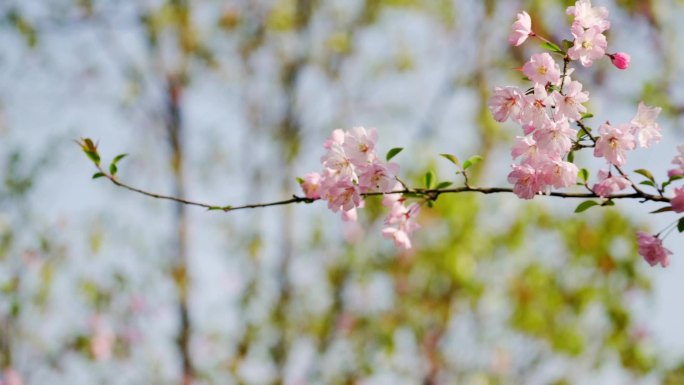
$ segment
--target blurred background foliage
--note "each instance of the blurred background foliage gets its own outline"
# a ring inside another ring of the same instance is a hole
[[[71,140],[83,135],[100,138],[103,153],[131,153],[120,166],[120,177],[156,191],[231,204],[286,197],[297,191],[295,176],[317,169],[322,142],[332,129],[359,124],[379,126],[381,147],[408,147],[397,159],[408,178],[419,185],[426,170],[435,170],[441,180],[458,180],[453,171],[435,159],[438,152],[484,155],[473,176],[481,184],[504,183],[507,150],[516,132],[493,121],[485,105],[492,86],[517,80],[514,71],[530,52],[505,46],[507,29],[518,10],[529,10],[537,32],[560,41],[567,32],[563,11],[572,1],[354,0],[191,1],[187,0],[111,1],[80,0],[34,1],[5,0],[0,5],[0,177],[0,364],[2,384],[15,384],[17,373],[25,384],[68,383],[226,384],[576,384],[599,378],[619,378],[625,383],[684,383],[682,366],[665,360],[634,313],[635,304],[648,301],[652,287],[632,238],[638,224],[610,207],[579,216],[571,214],[573,206],[539,199],[522,204],[509,196],[443,195],[433,208],[422,211],[415,252],[399,253],[379,234],[384,211],[378,199],[368,199],[359,225],[343,224],[321,205],[285,207],[242,213],[208,213],[165,202],[155,202],[88,179],[90,170]],[[640,99],[664,107],[670,126],[678,129],[684,109],[676,36],[681,36],[672,15],[682,15],[682,1],[620,1],[610,3],[614,33],[629,37],[631,28],[646,32],[639,39],[662,66],[618,100],[630,103]],[[609,64],[578,72],[591,92],[622,80],[609,77]]]

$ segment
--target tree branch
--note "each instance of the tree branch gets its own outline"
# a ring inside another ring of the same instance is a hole
[[[259,208],[301,203],[311,203],[324,199],[318,198],[311,198],[295,195],[288,199],[261,203],[254,203],[237,206],[227,205],[216,205],[150,192],[129,185],[121,181],[114,176],[104,171],[102,167],[98,165],[100,172],[115,185],[146,196],[158,199],[168,200],[192,206],[196,206],[212,210],[220,210],[226,212],[248,209]],[[389,192],[369,192],[360,194],[364,196],[379,196],[391,194],[411,194],[421,196],[431,200],[436,200],[441,194],[472,193],[490,194],[507,193],[513,193],[513,189],[506,187],[486,187],[464,186],[453,188],[438,189],[410,188],[406,187],[402,189]],[[639,189],[633,193],[625,194],[618,194],[602,197],[592,192],[582,193],[553,191],[545,194],[541,193],[538,195],[572,199],[585,199],[600,198],[607,201],[615,199],[639,199],[643,201],[662,202],[669,203],[670,199],[662,196],[646,193]]]

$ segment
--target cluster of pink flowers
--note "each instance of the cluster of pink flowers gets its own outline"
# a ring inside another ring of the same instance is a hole
[[[334,130],[330,138],[325,141],[324,148],[328,151],[321,159],[323,172],[306,174],[300,183],[306,197],[310,199],[323,199],[327,201],[329,210],[340,212],[344,221],[357,221],[357,209],[364,206],[363,194],[372,192],[387,193],[402,189],[401,184],[397,185],[397,174],[400,168],[396,163],[384,162],[376,155],[377,132],[374,128],[354,127],[347,131],[339,129]],[[417,205],[406,207],[401,194],[391,194],[385,196],[383,203],[391,209],[385,221],[383,235],[394,240],[398,247],[406,249],[411,247],[409,235],[419,227],[414,221],[418,211]]]
[[[415,231],[420,227],[415,221],[420,209],[420,205],[416,202],[407,207],[405,204],[405,198],[400,194],[388,194],[383,197],[383,205],[389,208],[390,211],[385,220],[385,225],[382,231],[383,236],[393,240],[396,247],[403,249],[411,249],[410,234]],[[402,188],[401,184],[397,183],[395,187],[396,191]]]
[[[518,47],[530,37],[537,37],[546,42],[548,47],[562,56],[565,61],[563,71],[549,53],[536,53],[522,66],[522,73],[534,84],[527,90],[511,86],[495,88],[488,107],[498,122],[510,120],[520,125],[524,135],[517,137],[511,152],[512,158],[520,161],[513,164],[507,180],[514,185],[513,192],[522,199],[531,199],[539,193],[547,192],[552,188],[566,188],[576,183],[578,168],[567,159],[570,152],[584,147],[594,147],[594,156],[607,160],[608,169],[599,171],[598,180],[591,190],[600,197],[606,198],[633,185],[620,169],[627,161],[628,152],[639,147],[646,148],[661,140],[660,127],[656,120],[662,109],[640,103],[635,117],[628,123],[614,126],[607,122],[598,127],[598,135],[592,138],[596,143],[581,144],[575,129],[571,128],[572,122],[583,128],[581,121],[587,110],[583,104],[589,100],[589,94],[583,91],[583,85],[569,76],[574,72],[569,65],[572,61],[577,61],[586,68],[604,56],[608,56],[616,68],[623,70],[629,68],[630,56],[625,53],[607,53],[607,40],[604,33],[611,27],[606,7],[593,7],[590,0],[577,0],[575,5],[567,8],[567,14],[574,18],[570,31],[573,38],[566,52],[536,34],[533,30],[530,16],[525,12],[519,13],[509,35],[509,43]],[[637,237],[640,253],[650,265],[660,264],[667,267],[669,251],[663,247],[661,238],[640,232]],[[668,172],[670,178],[684,176],[684,145],[678,147],[680,154],[671,162],[678,167]],[[684,188],[677,188],[671,202],[672,211],[684,213]],[[616,175],[610,169],[615,167]]]
[[[520,164],[514,164],[508,178],[514,185],[515,194],[524,199],[531,199],[539,192],[552,188],[563,188],[575,184],[578,170],[574,164],[564,160],[572,147],[577,131],[570,127],[570,122],[579,120],[586,109],[582,104],[588,100],[588,94],[582,91],[582,84],[566,75],[562,81],[560,67],[548,53],[534,54],[523,67],[523,73],[535,84],[529,92],[513,86],[496,87],[488,106],[498,122],[510,120],[521,125],[525,136],[518,136],[511,153],[514,159],[520,159]],[[564,94],[561,85],[568,86]]]
[[[567,69],[563,72],[549,53],[539,53],[531,56],[530,60],[522,66],[522,72],[534,84],[528,91],[512,86],[495,88],[488,106],[498,122],[509,120],[521,125],[525,136],[518,136],[512,151],[512,157],[521,161],[513,166],[507,180],[514,185],[514,191],[520,198],[529,199],[552,188],[564,188],[575,184],[578,168],[566,159],[573,146],[578,132],[569,125],[580,120],[587,111],[584,105],[590,98],[580,82],[571,78],[572,69]],[[626,69],[630,58],[624,53],[606,54],[607,41],[603,34],[610,26],[607,9],[603,7],[592,7],[590,0],[580,0],[566,10],[574,19],[571,29],[575,44],[567,52],[567,60],[577,60],[584,66],[590,66],[594,61],[605,55],[609,56],[617,68]],[[661,140],[660,129],[655,120],[660,112],[660,108],[647,106],[641,103],[637,115],[630,123],[612,127],[608,122],[598,127],[599,136],[595,145],[594,156],[605,158],[611,165],[622,166],[626,161],[626,153],[638,146],[646,147]],[[630,186],[629,182],[621,176],[613,177],[609,171],[603,171],[594,191],[603,198]],[[532,29],[530,16],[522,11],[513,25],[509,38],[511,44],[520,45],[530,36],[537,36]]]

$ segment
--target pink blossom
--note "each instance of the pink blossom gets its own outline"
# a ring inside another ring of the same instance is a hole
[[[602,32],[610,28],[610,23],[607,19],[609,13],[606,7],[592,7],[591,0],[577,0],[575,5],[567,8],[566,13],[575,17],[574,23],[586,29],[596,28],[601,32]]]
[[[307,198],[316,199],[320,198],[321,182],[322,176],[318,173],[313,172],[311,173],[307,173],[302,180],[301,187],[304,193]]]
[[[363,127],[353,127],[345,134],[343,146],[345,152],[349,158],[355,165],[360,166],[374,161],[375,153],[374,151],[377,140],[377,132],[375,128],[366,129]]]
[[[600,136],[595,146],[594,152],[594,156],[599,157],[604,157],[607,161],[616,166],[622,166],[626,161],[626,151],[633,150],[636,146],[634,138],[630,132],[630,128],[629,124],[624,124],[618,127],[611,126],[607,123],[599,127]]]
[[[596,27],[585,30],[580,26],[573,25],[572,29],[572,33],[575,39],[574,42],[574,46],[568,50],[568,56],[573,60],[579,60],[584,67],[588,67],[592,65],[594,60],[599,59],[604,56],[607,45],[606,37],[602,34],[600,30]]]
[[[521,165],[512,165],[513,171],[509,172],[508,179],[509,183],[514,184],[513,192],[522,199],[532,199],[540,191],[541,187],[535,168],[527,164]]]
[[[576,135],[576,131],[571,129],[567,120],[562,120],[558,122],[552,122],[535,131],[534,138],[540,151],[550,157],[561,157],[568,153],[572,145],[572,140]]]
[[[330,170],[332,174],[335,174],[349,177],[355,180],[357,179],[355,168],[350,157],[346,152],[342,144],[338,143],[337,141],[333,141],[330,146],[327,153],[320,159],[325,168]]]
[[[544,163],[541,167],[541,174],[540,178],[543,184],[551,186],[555,188],[564,188],[575,184],[577,180],[578,170],[577,166],[570,162],[563,161],[558,159],[559,160],[551,160]]]
[[[572,121],[576,121],[581,119],[581,114],[587,111],[586,107],[581,104],[589,100],[588,94],[582,91],[582,84],[577,81],[571,81],[565,85],[565,92],[564,94],[554,91],[552,97],[554,98],[556,109],[561,115]]]
[[[668,171],[668,176],[671,177],[676,176],[680,176],[684,175],[684,143],[677,146],[679,154],[674,157],[671,163],[679,167],[675,168]]]
[[[684,187],[679,187],[681,188],[676,188],[674,192],[675,196],[670,201],[673,211],[679,213],[684,212]]]
[[[545,108],[552,102],[552,100],[547,93],[544,86],[537,84],[534,88],[533,94],[525,96],[527,103],[524,107],[522,114],[523,121],[527,124],[531,124],[535,128],[539,128],[550,123],[550,119]]]
[[[655,236],[639,231],[637,233],[638,253],[649,263],[650,267],[660,263],[662,267],[667,267],[669,264],[669,255],[672,255],[671,251],[663,247],[662,240]]]
[[[384,194],[383,196],[382,205],[390,208],[394,206],[395,204],[400,203],[404,201],[402,194]],[[393,186],[390,191],[399,191],[403,189],[403,186],[397,180]]]
[[[528,135],[533,132],[536,128],[534,125],[529,122],[524,124],[523,123],[522,129],[523,127],[523,133],[526,135]]]
[[[335,129],[331,134],[331,136],[325,141],[323,145],[325,149],[330,149],[333,143],[338,143],[336,144],[342,145],[344,142],[345,132],[341,129]]]
[[[523,94],[517,87],[507,86],[509,87],[496,87],[492,96],[489,101],[488,106],[496,121],[501,122],[506,121],[509,117],[516,122],[520,122],[520,117],[523,105],[525,101]]]
[[[601,197],[606,197],[612,195],[629,187],[631,184],[628,179],[618,175],[612,176],[608,170],[599,170],[598,175],[598,182],[593,186],[592,191]]]
[[[650,107],[641,102],[640,101],[637,114],[631,121],[632,131],[638,145],[643,148],[648,147],[653,143],[658,143],[661,139],[660,127],[656,120],[662,109],[659,107]]]
[[[326,198],[328,202],[328,207],[334,212],[341,211],[348,211],[360,205],[362,200],[358,186],[352,182],[349,178],[341,178],[328,189]]]
[[[509,36],[508,40],[510,44],[514,46],[518,46],[525,42],[532,32],[531,25],[531,18],[527,12],[523,11],[523,12],[517,14],[517,19],[512,26]]]
[[[362,191],[372,191],[387,192],[391,191],[396,182],[396,176],[399,171],[399,165],[395,163],[376,162],[364,168],[363,169],[359,177],[359,185]]]
[[[385,238],[393,239],[396,247],[406,250],[412,247],[410,235],[421,226],[414,222],[419,212],[420,207],[416,202],[407,208],[402,204],[397,202],[397,203],[393,205],[388,215],[385,220],[385,226],[382,230],[382,233]]]
[[[530,80],[539,85],[545,85],[548,83],[554,84],[560,80],[561,71],[557,63],[553,59],[549,53],[544,52],[532,55],[529,61],[522,66],[522,71]]]
[[[522,137],[518,136],[515,143],[512,148],[511,153],[513,159],[515,159],[522,156],[522,163],[529,164],[533,166],[537,164],[541,157],[537,144],[533,137],[529,136]]]
[[[624,70],[628,68],[630,63],[630,55],[626,53],[622,52],[616,52],[618,53],[608,55],[610,58],[613,65],[617,68],[621,70]]]
[[[357,222],[358,218],[357,208],[355,207],[351,209],[346,211],[342,211],[341,216],[342,220],[345,222]]]

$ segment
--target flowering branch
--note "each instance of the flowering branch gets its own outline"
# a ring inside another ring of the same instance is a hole
[[[211,204],[147,191],[121,181],[116,175],[106,171],[99,162],[94,163],[98,171],[93,177],[95,179],[103,177],[107,179],[114,185],[142,195],[157,199],[167,200],[188,205],[200,207],[210,210],[217,210],[228,212],[246,209],[260,208],[301,203],[311,203],[323,200],[321,197],[311,198],[294,194],[288,199],[259,203],[254,203],[236,206]],[[392,195],[393,194],[410,195],[436,201],[441,194],[449,194],[466,193],[470,192],[483,194],[514,193],[513,188],[501,187],[479,187],[467,185],[453,188],[411,188],[404,182],[400,182],[402,188],[384,192],[377,191],[361,193],[363,197]],[[547,193],[540,193],[539,196],[549,196],[574,199],[585,199],[600,198],[607,202],[616,199],[641,199],[643,203],[648,201],[657,202],[671,202],[668,198],[659,195],[649,194],[640,190],[630,194],[617,194],[601,196],[593,192],[584,193],[552,191]],[[96,148],[91,139],[86,138],[77,142],[87,154],[92,153],[98,154],[97,159],[100,159]],[[122,157],[112,164],[117,164]]]
[[[521,71],[532,84],[529,88],[510,86],[495,88],[488,106],[497,122],[513,121],[522,127],[523,135],[517,137],[511,152],[514,161],[507,179],[514,187],[477,187],[470,184],[468,169],[483,158],[476,155],[461,163],[455,155],[439,154],[455,165],[464,179],[463,186],[454,188],[451,181],[438,182],[430,170],[425,176],[424,188],[411,188],[398,177],[399,165],[390,160],[404,149],[395,147],[387,153],[384,161],[376,155],[377,133],[374,128],[354,127],[349,130],[336,129],[323,145],[327,153],[321,158],[322,171],[309,173],[297,179],[305,195],[272,202],[219,206],[145,191],[122,182],[116,177],[117,163],[125,154],[114,157],[107,172],[100,164],[100,156],[91,138],[77,142],[99,170],[92,178],[105,177],[118,186],[147,196],[225,212],[324,200],[331,211],[340,212],[344,221],[356,221],[358,208],[363,208],[365,197],[382,196],[382,204],[389,209],[382,232],[384,237],[392,239],[397,247],[405,249],[411,248],[410,234],[420,227],[415,221],[422,204],[431,207],[441,194],[470,193],[490,194],[512,193],[524,200],[543,195],[564,198],[590,199],[579,204],[574,212],[582,212],[592,207],[614,205],[614,199],[636,199],[642,202],[662,202],[668,204],[652,212],[684,212],[684,187],[675,189],[672,199],[665,195],[666,187],[675,181],[684,178],[684,145],[679,147],[680,154],[671,162],[679,167],[668,172],[668,180],[659,184],[648,170],[638,169],[633,172],[647,178],[636,184],[623,169],[627,161],[627,154],[638,147],[647,148],[661,140],[660,127],[656,120],[662,109],[640,103],[635,117],[627,123],[614,126],[607,121],[599,126],[595,135],[585,121],[593,116],[584,104],[590,99],[581,82],[571,77],[574,70],[570,64],[577,62],[584,67],[591,67],[595,61],[608,57],[616,68],[624,71],[629,65],[629,55],[622,53],[607,53],[608,42],[604,34],[610,27],[607,8],[592,6],[590,0],[580,0],[566,10],[574,19],[570,30],[573,40],[563,40],[560,46],[533,31],[530,16],[525,12],[519,12],[508,39],[512,45],[519,46],[531,37],[543,41],[542,48],[562,58],[562,69],[548,52],[536,53],[522,66]],[[671,252],[662,246],[663,239],[671,230],[653,235],[638,232],[639,252],[649,264],[667,266]],[[598,181],[590,188],[588,170],[577,166],[574,161],[575,152],[593,148],[593,155],[606,161],[607,169],[598,170]],[[572,186],[583,186],[588,192],[556,191]],[[680,218],[675,228],[684,233],[684,218]],[[652,187],[656,193],[645,192],[641,186]],[[620,193],[631,187],[633,193]],[[417,201],[407,206],[408,199]]]

